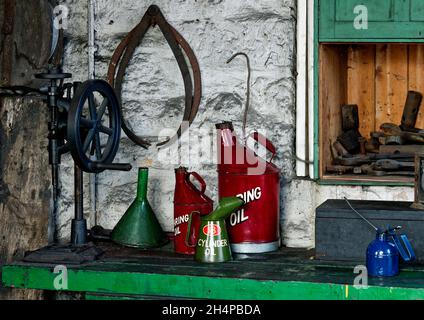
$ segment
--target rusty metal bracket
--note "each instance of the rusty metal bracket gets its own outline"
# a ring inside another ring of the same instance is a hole
[[[108,81],[115,89],[119,99],[121,99],[123,81],[127,67],[137,47],[141,42],[149,28],[157,25],[163,34],[173,53],[177,62],[183,78],[185,90],[185,107],[183,120],[191,124],[197,114],[201,99],[201,77],[199,65],[193,51],[187,42],[165,19],[159,8],[155,5],[151,5],[143,17],[141,21],[122,41],[115,50],[110,62],[108,72]],[[121,106],[122,122],[122,128],[128,137],[135,143],[147,149],[152,144],[145,137],[141,137],[136,134],[130,129],[125,120]],[[167,140],[156,145],[159,147],[174,142],[180,137],[184,129],[181,124],[175,136]],[[193,75],[193,80],[184,54],[184,52],[190,62]]]

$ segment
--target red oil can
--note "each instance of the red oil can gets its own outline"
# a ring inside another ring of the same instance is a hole
[[[213,211],[213,202],[209,197],[205,195],[206,188],[206,184],[202,177],[195,172],[188,172],[187,168],[181,167],[175,170],[176,182],[174,196],[174,244],[175,252],[183,254],[194,255],[195,253],[195,248],[186,245],[186,233],[187,233],[189,217],[192,212],[199,212],[201,215],[194,215],[192,223],[193,227],[192,228],[193,231],[189,238],[190,239],[189,244],[195,247],[198,237],[200,222],[200,216],[208,214]],[[190,181],[190,177],[194,177],[200,184],[201,188],[200,190]]]
[[[231,122],[227,122],[216,125],[218,142],[218,178],[219,198],[235,196],[243,199],[246,204],[242,209],[232,214],[228,220],[228,228],[232,251],[236,253],[262,253],[278,250],[280,243],[279,221],[280,195],[280,171],[274,164],[263,159],[250,149],[239,143],[236,136]],[[255,132],[250,136],[275,156],[276,150],[272,143],[259,133]]]

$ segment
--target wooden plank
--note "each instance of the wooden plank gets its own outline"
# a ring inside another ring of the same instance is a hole
[[[376,47],[376,128],[378,129],[381,124],[389,122],[393,123],[400,124],[408,89],[408,50],[407,45],[401,44],[378,44]]]
[[[324,175],[326,166],[332,163],[330,148],[330,141],[334,142],[341,133],[341,105],[347,103],[347,54],[345,46],[331,45],[320,45],[320,79],[319,84],[320,122],[319,126],[320,130],[320,176]],[[331,65],[331,68],[327,67]]]
[[[50,179],[47,149],[48,142],[47,133],[48,111],[43,102],[26,99],[7,98],[0,101],[3,105],[0,112],[0,137],[1,141],[0,160],[0,234],[2,238],[0,245],[0,263],[7,263],[23,257],[25,251],[33,250],[47,244],[47,231],[49,219],[50,203],[50,195],[49,191]],[[42,297],[40,293],[33,292],[1,290],[0,295],[1,299],[34,299]]]
[[[409,67],[408,65],[409,73],[409,90],[418,91],[424,95],[424,45],[414,44],[409,45]],[[424,108],[422,104],[420,110],[418,117],[416,127],[419,128],[424,128]]]
[[[347,87],[348,103],[358,105],[360,125],[360,133],[365,137],[369,137],[371,131],[375,131],[375,45],[351,45],[348,49],[348,66]]]

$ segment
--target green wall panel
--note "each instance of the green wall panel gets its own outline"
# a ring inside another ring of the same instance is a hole
[[[319,39],[324,42],[353,40],[374,42],[377,39],[389,41],[420,42],[424,42],[424,0],[319,0]],[[354,23],[357,13],[353,12],[356,6],[366,6],[368,13],[368,29],[359,29],[355,28]]]
[[[417,21],[424,22],[424,1],[422,0],[411,0],[410,20],[413,21]]]
[[[369,21],[378,22],[378,21],[383,22],[394,21],[394,0],[375,0],[371,1],[347,0],[336,0],[336,21],[350,22],[354,20],[356,16],[354,12],[355,7],[359,5],[365,5],[368,9],[369,17]]]

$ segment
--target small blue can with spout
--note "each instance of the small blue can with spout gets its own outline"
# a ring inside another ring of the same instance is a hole
[[[386,231],[377,230],[376,239],[368,245],[366,256],[366,261],[368,273],[370,276],[377,277],[387,277],[399,275],[399,260],[401,257],[403,261],[407,262],[415,260],[415,254],[409,241],[405,235],[396,236],[396,230],[400,229],[400,227],[392,228],[389,227]]]

